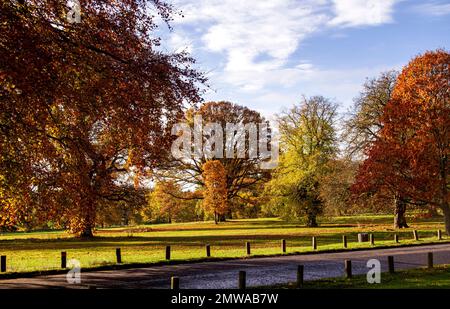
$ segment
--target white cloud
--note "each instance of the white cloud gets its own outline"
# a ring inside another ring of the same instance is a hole
[[[292,85],[295,80],[301,79],[310,74],[311,64],[301,64],[296,67],[288,67],[287,63],[302,41],[316,33],[331,27],[369,26],[376,25],[392,21],[392,10],[396,0],[305,0],[301,1],[291,0],[273,0],[269,1],[251,0],[179,0],[174,4],[183,11],[184,18],[176,19],[175,24],[187,25],[197,30],[191,31],[190,35],[195,37],[195,44],[201,44],[200,49],[216,55],[220,63],[225,61],[219,72],[220,80],[245,91],[257,91],[269,85],[277,84],[283,87]]]
[[[425,3],[421,4],[414,7],[415,11],[425,14],[435,16],[444,16],[450,14],[450,4],[448,1],[447,3],[437,2],[433,1],[435,2]]]
[[[239,100],[254,109],[263,111],[263,115],[269,115],[280,112],[283,108],[287,108],[299,102],[301,95],[309,96],[320,95],[334,99],[340,104],[340,112],[346,112],[348,107],[351,106],[353,99],[361,88],[366,78],[370,78],[376,76],[381,72],[396,68],[400,68],[401,65],[392,66],[379,66],[349,69],[324,69],[313,67],[303,74],[292,75],[292,86],[282,90],[278,89],[264,89],[258,92],[257,96],[243,96]]]
[[[335,16],[329,23],[329,25],[336,25],[348,27],[367,25],[377,25],[392,22],[393,7],[398,0],[333,0]]]
[[[176,52],[180,52],[185,51],[189,53],[193,53],[193,45],[192,41],[190,41],[187,35],[182,33],[176,32],[177,33],[172,33],[169,37],[168,44],[171,51]]]
[[[245,72],[249,71],[260,72],[280,67],[284,64],[287,59],[297,48],[301,40],[318,29],[329,17],[322,11],[327,1],[307,1],[299,2],[287,0],[264,1],[256,0],[206,0],[198,1],[182,1],[181,3],[185,18],[177,21],[187,24],[202,23],[203,29],[202,40],[205,48],[212,52],[224,53],[227,60],[224,70],[228,72]],[[254,61],[260,55],[266,55],[265,61]]]

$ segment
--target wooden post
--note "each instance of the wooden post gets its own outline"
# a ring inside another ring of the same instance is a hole
[[[283,253],[286,253],[286,241],[284,238],[281,242],[281,248]]]
[[[395,272],[394,261],[394,257],[392,256],[388,256],[388,269],[390,274],[393,274]]]
[[[246,272],[244,271],[239,271],[239,275],[238,288],[241,289],[246,289]]]
[[[428,260],[427,258],[428,262],[428,268],[431,268],[429,269],[433,268],[433,254],[434,253],[430,252],[427,254]]]
[[[370,243],[371,245],[375,245],[375,242],[374,235],[372,234],[369,235],[370,241]]]
[[[358,242],[360,243],[367,242],[369,241],[369,237],[368,233],[358,233]]]
[[[437,236],[438,240],[442,240],[442,234],[441,230],[438,230],[437,232]]]
[[[251,251],[250,242],[246,242],[246,254],[249,255],[251,254]]]
[[[166,260],[170,260],[171,256],[171,246],[166,246],[166,249],[165,254]]]
[[[352,267],[351,260],[345,260],[344,267],[345,274],[345,278],[349,278],[348,279],[352,278]]]
[[[211,256],[210,246],[208,243],[206,246],[206,256],[209,257]]]
[[[303,287],[304,279],[304,266],[302,265],[298,265],[297,270],[297,288],[301,288]]]
[[[317,240],[315,236],[313,236],[312,239],[312,246],[313,250],[317,250]]]
[[[394,238],[395,243],[399,243],[399,238],[397,234],[396,235],[395,233]]]
[[[61,252],[61,268],[64,269],[67,267],[67,256],[66,252],[62,251],[64,252]]]
[[[116,260],[117,264],[121,264],[122,262],[121,254],[121,250],[120,248],[116,248]]]
[[[419,240],[419,238],[417,230],[414,230],[413,232],[414,240],[417,241]]]
[[[347,248],[347,236],[345,235],[342,236],[343,247],[346,248]]]
[[[179,288],[179,277],[173,276],[171,278],[171,289],[174,290],[178,290]]]
[[[7,256],[3,255],[0,258],[0,272],[6,272],[6,257]]]

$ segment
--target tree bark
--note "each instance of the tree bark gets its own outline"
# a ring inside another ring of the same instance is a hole
[[[74,207],[72,215],[69,222],[71,232],[83,238],[89,238],[93,237],[93,230],[95,226],[96,212],[96,203],[95,198],[86,194],[86,195],[77,207]]]
[[[395,203],[394,224],[394,228],[396,229],[407,228],[409,227],[406,221],[406,215],[405,217],[406,209],[406,202],[403,198],[399,197],[395,197]]]
[[[440,207],[443,211],[444,215],[446,234],[450,236],[450,208],[448,198],[448,190],[447,165],[447,156],[443,156],[440,161],[440,172],[441,196]]]
[[[312,213],[309,213],[307,219],[307,227],[317,227],[318,225],[317,221],[317,217],[316,214]]]
[[[449,237],[450,235],[450,210],[448,205],[448,203],[446,208],[443,208],[444,217],[446,233]]]
[[[91,238],[93,237],[93,233],[92,228],[91,226],[86,225],[82,231],[81,230],[80,237],[83,238]]]

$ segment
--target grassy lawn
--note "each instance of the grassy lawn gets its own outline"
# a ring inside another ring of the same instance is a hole
[[[205,244],[210,244],[212,258],[234,258],[246,256],[244,245],[245,241],[251,241],[252,255],[273,255],[281,253],[280,240],[287,239],[287,254],[311,252],[311,236],[317,236],[318,251],[342,250],[342,234],[348,235],[348,250],[368,247],[378,247],[437,242],[436,229],[445,230],[441,219],[426,219],[411,221],[411,228],[397,231],[392,230],[392,216],[368,215],[364,216],[340,217],[322,220],[320,228],[307,228],[300,224],[291,223],[276,219],[264,219],[232,220],[216,225],[212,222],[182,223],[101,229],[96,231],[96,237],[91,240],[83,240],[72,237],[64,231],[0,233],[0,255],[7,255],[8,265],[7,273],[54,270],[60,268],[60,251],[67,251],[68,259],[77,258],[84,269],[115,264],[115,248],[121,247],[123,264],[156,263],[165,261],[165,245],[172,245],[172,260],[177,261],[199,260],[205,258]],[[362,244],[356,243],[359,231],[373,233],[375,237],[375,246],[366,243]],[[418,242],[412,239],[412,229],[418,230],[420,238]],[[400,244],[394,243],[393,239],[396,232],[400,238]],[[449,237],[443,236],[444,241],[450,241]]]
[[[440,266],[433,269],[419,269],[400,271],[394,274],[382,273],[380,284],[368,284],[365,275],[358,275],[351,279],[337,278],[316,280],[314,281],[306,281],[304,284],[304,288],[309,289],[416,289],[430,289],[441,288],[450,289],[450,265],[443,266]],[[272,286],[270,288],[291,289],[295,288],[295,283],[289,283],[291,284]]]

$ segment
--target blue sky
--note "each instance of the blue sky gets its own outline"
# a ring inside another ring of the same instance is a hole
[[[207,101],[226,100],[247,106],[269,116],[298,102],[302,96],[323,95],[340,103],[340,111],[344,112],[352,105],[352,98],[357,96],[366,78],[375,77],[381,72],[391,69],[401,69],[412,57],[427,50],[450,47],[450,1],[380,0],[172,0],[173,5],[184,13],[184,18],[178,17],[172,22],[173,31],[165,36],[164,50],[172,51],[187,50],[198,60],[197,69],[206,72],[211,89],[204,96]]]

